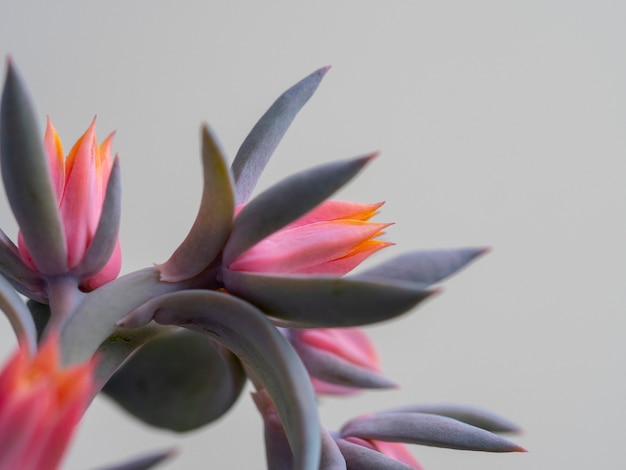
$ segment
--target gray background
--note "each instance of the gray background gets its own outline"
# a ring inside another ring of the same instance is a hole
[[[324,423],[331,428],[362,412],[408,403],[450,401],[484,405],[520,423],[526,431],[516,440],[530,450],[529,454],[495,455],[413,447],[418,458],[428,469],[545,469],[622,468],[626,416],[624,276],[625,253],[626,60],[624,55],[626,3],[605,1],[488,1],[382,2],[378,1],[172,2],[155,1],[9,2],[0,2],[0,56],[11,53],[29,84],[42,120],[50,114],[68,150],[97,113],[99,139],[116,128],[115,149],[120,153],[124,182],[123,245],[124,273],[165,259],[184,236],[194,218],[201,190],[198,129],[202,121],[211,123],[231,159],[253,123],[282,91],[321,65],[333,66],[317,93],[292,126],[261,181],[262,188],[295,171],[322,162],[380,149],[384,154],[339,196],[367,202],[388,201],[377,220],[395,222],[387,237],[398,244],[375,258],[381,260],[400,252],[422,248],[490,245],[495,251],[446,284],[444,293],[405,318],[371,328],[388,375],[404,385],[399,391],[372,393],[350,400],[325,399],[321,407]],[[66,461],[66,469],[90,468],[153,448],[176,445],[181,455],[166,468],[264,468],[261,424],[247,394],[219,424],[184,436],[149,429],[131,420],[105,399],[98,399],[88,412]],[[13,237],[17,230],[3,198],[0,224]],[[16,343],[3,322],[1,351],[5,357]]]

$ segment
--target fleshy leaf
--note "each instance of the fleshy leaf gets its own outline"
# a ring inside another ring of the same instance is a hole
[[[419,284],[426,287],[438,282],[457,272],[477,257],[489,251],[485,248],[462,248],[458,249],[451,249],[420,251],[401,255],[352,277],[360,279],[374,279],[404,281]]]
[[[370,470],[414,470],[413,467],[391,458],[377,451],[351,442],[345,439],[337,439],[337,444],[344,457],[349,469]]]
[[[305,368],[289,343],[264,315],[250,304],[226,294],[210,291],[190,290],[165,295],[149,302],[155,313],[154,320],[161,324],[172,324],[203,332],[222,344],[238,356],[248,371],[252,372],[255,379],[261,382],[272,398],[285,429],[294,457],[295,468],[306,470],[318,470],[320,454],[320,428],[314,393]]]
[[[35,265],[43,274],[56,274],[64,272],[67,268],[67,250],[63,228],[57,206],[57,200],[51,176],[32,104],[25,86],[13,64],[9,60],[0,109],[0,158],[2,170],[2,176],[7,196],[25,242]]]
[[[12,286],[4,277],[0,275],[0,308],[7,316],[20,342],[24,342],[30,352],[35,353],[37,346],[37,334],[34,322],[27,306]]]
[[[346,461],[336,441],[326,429],[322,428],[322,449],[320,469],[327,470],[347,470]]]
[[[272,401],[265,388],[252,393],[253,400],[263,418],[264,428],[264,439],[265,445],[267,466],[268,470],[280,470],[289,468],[293,468],[293,455],[287,437],[280,419]],[[326,468],[321,465],[320,468]]]
[[[374,370],[359,366],[326,351],[309,346],[301,342],[296,342],[291,344],[293,344],[300,357],[311,376],[323,381],[342,386],[355,388],[374,389],[393,388],[397,386],[394,382]]]
[[[377,154],[371,154],[366,156],[337,162],[332,162],[309,169],[291,176],[273,186],[259,195],[244,207],[235,219],[231,234],[224,250],[224,262],[227,266],[238,256],[266,237],[307,213],[354,177]]]
[[[176,454],[175,449],[169,449],[167,450],[155,451],[128,461],[110,466],[101,467],[96,470],[147,470],[152,468],[170,458]]]
[[[118,241],[121,211],[121,182],[119,164],[119,159],[115,158],[111,170],[107,185],[105,198],[99,222],[96,230],[89,246],[80,262],[72,271],[84,279],[92,277],[98,274],[104,267],[111,257]]]
[[[147,268],[142,270],[123,276],[87,294],[72,316],[63,327],[60,338],[60,344],[63,363],[67,365],[86,361],[90,358],[104,340],[115,331],[117,321],[141,305],[157,296],[180,289],[181,285],[159,282],[159,271],[155,268]]]
[[[188,235],[167,262],[157,266],[161,272],[161,279],[170,282],[174,282],[190,278],[202,272],[213,260],[221,250],[230,232],[234,211],[234,197],[230,173],[216,139],[205,124],[202,128],[202,153],[204,188],[198,215]]]
[[[223,272],[224,282],[228,291],[250,302],[269,315],[276,318],[285,326],[310,327],[336,327],[365,325],[390,319],[407,311],[437,291],[418,288],[409,285],[324,276],[289,275],[285,276],[238,272],[225,269]]]
[[[240,394],[246,379],[242,366],[233,354],[201,333],[176,328],[175,331],[159,336],[140,348],[107,382],[103,391],[129,413],[150,425],[179,432],[191,431],[214,421],[230,409]]]
[[[473,405],[443,404],[418,404],[406,406],[384,411],[383,413],[421,413],[434,414],[448,417],[486,430],[492,432],[498,432],[511,433],[520,432],[519,426],[509,420],[490,411]]]
[[[160,325],[150,324],[141,328],[129,329],[118,329],[101,344],[96,353],[98,358],[94,375],[94,393],[98,393],[120,366],[136,351],[146,343],[163,334],[172,330],[175,327],[165,327]]]
[[[323,77],[330,67],[322,67],[296,84],[282,94],[265,113],[255,125],[242,144],[232,165],[232,170],[235,181],[236,204],[242,204],[248,201],[265,166],[298,112],[310,98],[316,90]]]
[[[381,413],[359,417],[350,421],[343,426],[340,432],[342,437],[357,437],[392,442],[400,442],[455,449],[494,452],[525,452],[523,448],[512,442],[488,431],[444,416],[420,413]]]

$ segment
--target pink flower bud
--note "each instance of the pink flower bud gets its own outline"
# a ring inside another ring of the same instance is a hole
[[[81,365],[65,369],[60,364],[57,336],[52,334],[33,358],[25,347],[21,347],[9,361],[0,373],[0,470],[14,469],[27,470],[48,469],[53,470],[57,468],[64,454],[75,427],[84,413],[93,392],[92,372],[95,364],[91,361]]]

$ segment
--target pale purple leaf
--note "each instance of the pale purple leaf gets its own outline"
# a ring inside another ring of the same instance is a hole
[[[195,221],[186,238],[172,255],[168,261],[158,266],[161,272],[161,279],[168,282],[175,282],[190,278],[200,273],[208,267],[221,250],[230,232],[234,213],[234,197],[230,172],[216,138],[205,124],[202,128],[202,156],[204,187],[200,207]]]
[[[444,416],[493,432],[515,433],[521,431],[519,426],[507,419],[488,410],[476,406],[440,403],[442,404],[416,404],[397,408],[390,410],[386,410],[382,413],[421,413],[434,414]]]
[[[348,470],[413,470],[413,467],[397,460],[391,458],[375,450],[370,449],[340,438],[336,441],[338,446],[346,461]]]
[[[0,159],[3,180],[8,199],[34,263],[43,274],[58,274],[67,270],[67,247],[49,167],[31,100],[25,86],[14,65],[8,60],[7,73],[0,108]]]
[[[365,156],[326,164],[298,173],[287,178],[260,194],[244,207],[235,219],[230,237],[224,250],[224,264],[227,266],[244,252],[266,237],[307,213],[352,179],[376,154],[372,154]]]
[[[494,452],[524,452],[523,448],[504,438],[485,430],[447,417],[421,413],[382,413],[362,416],[350,421],[343,426],[340,432],[342,437],[357,437],[392,442],[400,442],[455,449]]]
[[[31,353],[35,352],[37,348],[37,334],[34,322],[29,309],[13,287],[4,277],[0,275],[0,309],[5,313],[19,340],[28,347]]]
[[[148,470],[155,467],[157,465],[174,456],[177,452],[173,449],[167,449],[169,450],[155,451],[150,453],[119,464],[99,468],[96,470]]]
[[[297,354],[286,339],[261,312],[249,304],[230,295],[214,291],[188,290],[165,295],[151,301],[150,306],[155,311],[154,320],[161,324],[173,324],[205,333],[225,346],[238,356],[248,371],[254,375],[254,379],[261,382],[272,398],[284,427],[294,456],[295,467],[304,470],[317,470],[320,456],[320,429],[315,397],[308,375]]]
[[[86,279],[94,276],[100,272],[110,259],[119,238],[119,232],[121,212],[121,183],[119,163],[119,159],[116,157],[113,162],[107,185],[105,197],[99,222],[91,242],[81,262],[71,271],[82,279]]]
[[[242,144],[232,165],[232,170],[235,181],[236,203],[243,204],[249,199],[263,170],[280,141],[299,111],[314,93],[329,67],[322,67],[296,84],[282,94],[264,114],[250,132]]]
[[[402,281],[419,284],[426,287],[438,282],[457,272],[478,257],[489,251],[485,248],[462,248],[458,249],[446,249],[415,252],[401,255],[352,277],[360,279],[374,279]]]
[[[250,302],[267,314],[278,319],[282,326],[307,327],[336,327],[365,325],[391,319],[407,311],[438,291],[421,289],[408,285],[325,276],[290,275],[285,276],[238,272],[225,269],[223,273],[224,282],[228,291]]]

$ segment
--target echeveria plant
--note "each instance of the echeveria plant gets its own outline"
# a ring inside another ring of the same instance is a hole
[[[132,415],[151,425],[178,431],[194,430],[219,418],[235,403],[249,378],[254,387],[253,399],[264,421],[267,462],[269,469],[389,469],[422,468],[403,443],[493,452],[524,451],[521,447],[494,433],[517,431],[516,426],[484,410],[460,405],[416,405],[355,417],[337,431],[325,430],[317,415],[317,395],[329,394],[349,396],[362,390],[397,386],[382,374],[376,348],[359,326],[384,321],[408,312],[436,291],[435,285],[485,252],[481,247],[408,253],[352,276],[349,272],[372,254],[391,245],[380,238],[388,224],[371,221],[382,205],[327,199],[376,157],[372,154],[323,165],[300,172],[252,197],[259,176],[293,119],[315,91],[328,68],[319,69],[282,94],[248,134],[230,167],[212,132],[205,125],[201,129],[204,188],[198,214],[185,239],[163,263],[118,277],[121,261],[118,234],[121,202],[118,158],[111,159],[112,135],[98,145],[94,121],[66,156],[50,119],[42,141],[29,95],[14,65],[9,60],[0,111],[0,157],[4,187],[19,228],[16,244],[0,231],[0,304],[18,336],[19,347],[0,375],[0,469],[57,469],[77,423],[93,397],[102,390]],[[170,455],[165,451],[109,468],[148,469]]]

